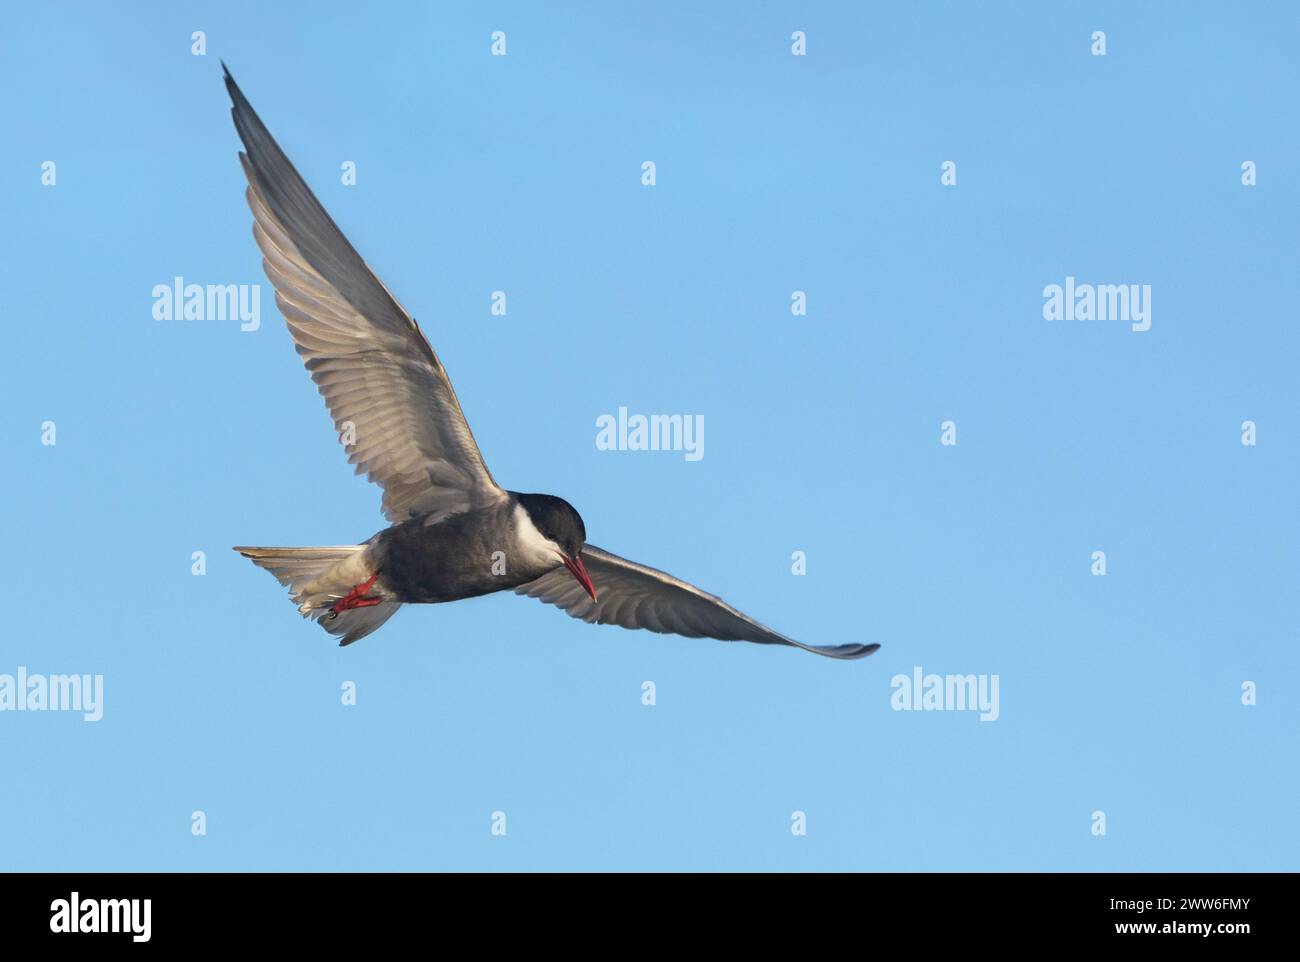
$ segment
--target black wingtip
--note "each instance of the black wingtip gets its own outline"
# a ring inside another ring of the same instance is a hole
[[[882,646],[878,643],[865,644],[850,643],[841,645],[814,649],[818,652],[832,658],[851,660],[863,658],[872,654]]]
[[[223,72],[223,82],[232,101],[233,110],[247,109],[251,111],[251,108],[229,69],[225,63],[221,61]]]
[[[854,660],[866,657],[872,654],[882,646],[878,643],[865,644],[855,643],[849,643],[831,646],[817,646],[792,643],[799,648],[826,657],[839,660]]]

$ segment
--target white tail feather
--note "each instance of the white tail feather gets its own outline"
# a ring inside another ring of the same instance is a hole
[[[347,645],[376,630],[402,605],[398,601],[384,601],[379,604],[336,612],[331,610],[334,603],[374,574],[367,560],[365,544],[322,547],[235,547],[236,551],[270,573],[290,589],[291,596],[303,616],[318,621],[327,632],[340,638],[340,645]]]

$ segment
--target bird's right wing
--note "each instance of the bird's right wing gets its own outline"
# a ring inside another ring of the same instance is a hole
[[[721,599],[661,571],[627,560],[587,543],[581,555],[599,598],[595,602],[563,566],[514,590],[561,608],[574,617],[589,623],[618,625],[627,628],[730,641],[743,640],[757,643],[787,645],[832,658],[851,659],[867,656],[879,648],[878,644],[809,645],[781,635],[731,607]]]
[[[488,471],[443,366],[416,323],[375,276],[306,185],[227,71],[224,79],[233,103],[232,116],[247,153],[239,155],[248,181],[247,199],[254,216],[254,236],[264,256],[264,266],[298,351],[329,408],[353,464],[384,489],[383,512],[394,523],[427,512],[431,521],[500,500],[505,496]]]

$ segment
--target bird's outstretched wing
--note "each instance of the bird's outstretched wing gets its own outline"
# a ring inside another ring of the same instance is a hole
[[[867,656],[879,648],[879,644],[847,644],[835,646],[817,646],[805,644],[777,633],[731,607],[721,599],[661,571],[628,560],[588,544],[581,554],[599,598],[595,602],[563,566],[515,589],[517,593],[524,594],[555,605],[587,623],[612,624],[627,628],[730,641],[742,640],[764,644],[788,645],[832,658],[851,659]]]
[[[382,511],[393,522],[427,511],[434,521],[505,497],[484,463],[444,367],[417,325],[374,275],[303,181],[226,70],[225,84],[233,102],[232,117],[246,152],[239,155],[249,184],[247,198],[254,215],[254,236],[264,256],[264,267],[300,355],[326,402],[353,464],[384,489]]]

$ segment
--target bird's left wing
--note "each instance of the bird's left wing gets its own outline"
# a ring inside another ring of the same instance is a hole
[[[392,522],[427,513],[431,521],[498,501],[506,496],[487,469],[444,367],[415,322],[368,267],[301,178],[227,71],[224,79],[233,103],[232,116],[246,152],[239,155],[248,181],[247,199],[254,215],[254,236],[264,255],[264,266],[298,351],[329,408],[353,464],[384,489],[382,510]]]
[[[867,656],[879,648],[879,644],[808,645],[779,634],[736,610],[721,599],[664,572],[628,560],[588,544],[583,548],[582,557],[596,590],[598,600],[594,601],[563,566],[514,590],[561,608],[574,617],[589,623],[618,625],[627,628],[730,641],[743,640],[757,643],[787,645],[832,658],[851,659]]]

